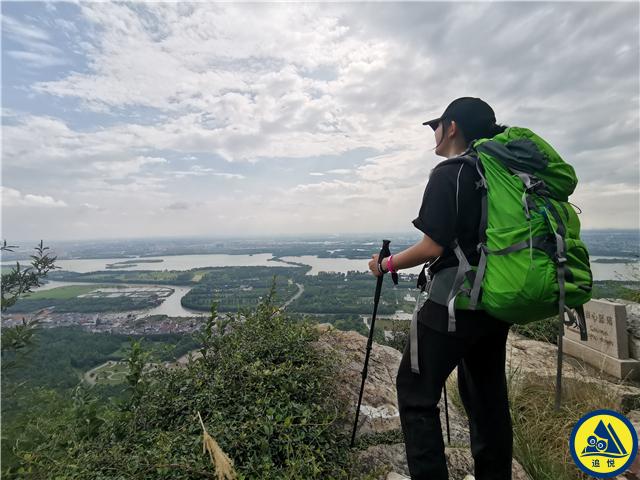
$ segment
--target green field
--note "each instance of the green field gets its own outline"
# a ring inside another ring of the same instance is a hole
[[[43,299],[70,299],[75,298],[81,295],[89,293],[99,288],[113,288],[114,285],[93,285],[74,285],[58,287],[51,289],[37,292],[30,294],[27,298],[34,300]]]

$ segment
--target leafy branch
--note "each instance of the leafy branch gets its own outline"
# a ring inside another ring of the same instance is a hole
[[[42,239],[35,249],[35,255],[31,255],[31,264],[26,268],[22,268],[19,262],[7,273],[1,273],[1,301],[0,310],[4,312],[22,297],[31,293],[33,289],[42,285],[41,280],[51,271],[60,267],[55,265],[56,257],[47,252],[50,248],[44,246]],[[3,329],[1,340],[2,355],[11,352],[15,353],[24,349],[32,344],[36,326],[39,322],[37,313],[30,320],[22,319],[22,324],[11,328]],[[0,251],[13,252],[19,246],[8,245],[6,239],[0,247]],[[10,361],[7,366],[12,365]]]

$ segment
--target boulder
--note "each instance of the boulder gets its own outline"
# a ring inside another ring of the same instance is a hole
[[[557,349],[556,345],[527,338],[510,330],[507,341],[506,354],[506,368],[507,376],[514,375],[525,375],[532,374],[542,377],[555,378],[557,366]],[[622,382],[591,366],[565,354],[563,361],[563,378],[575,379],[585,383],[591,383],[611,392],[617,410],[626,411],[640,407],[640,389],[635,382]]]
[[[373,342],[369,360],[368,371],[360,412],[357,437],[364,434],[381,433],[401,430],[395,382],[402,354],[389,346],[383,346]],[[328,324],[321,324],[316,327],[323,333],[316,346],[340,361],[340,384],[344,386],[342,392],[349,404],[353,406],[353,411],[348,413],[347,418],[354,420],[361,382],[368,338],[354,331],[342,331],[334,329]],[[451,440],[452,445],[468,445],[469,441],[468,421],[465,412],[460,413],[449,400],[449,420]],[[443,433],[446,442],[446,422],[444,400],[444,396],[439,403]]]
[[[629,346],[629,356],[640,361],[640,304],[632,301],[621,299],[606,299],[613,302],[625,305],[627,316],[627,327]]]
[[[357,437],[367,434],[396,433],[401,436],[395,380],[402,354],[393,348],[373,342],[360,415]],[[315,346],[331,355],[339,361],[340,384],[345,387],[340,391],[354,411],[346,412],[344,427],[351,431],[362,378],[361,374],[366,353],[367,337],[353,331],[347,332],[337,330],[327,323],[317,327],[322,333]],[[556,369],[557,347],[552,344],[529,339],[510,331],[507,341],[507,355],[506,370],[507,376],[530,375],[555,379]],[[616,400],[619,411],[630,411],[628,415],[636,427],[640,429],[640,388],[631,382],[619,382],[569,356],[564,356],[563,377],[582,382],[593,383],[610,391]],[[395,480],[409,476],[403,443],[373,445],[358,453],[355,468],[361,472],[371,474],[382,480],[389,478]],[[469,432],[466,414],[457,410],[450,397],[449,404],[449,418],[451,434],[451,443],[445,450],[451,480],[462,480],[473,473],[473,461],[469,447]],[[638,480],[640,461],[636,462],[619,480]],[[529,478],[520,464],[513,459],[513,480],[524,480]],[[446,437],[444,397],[440,403],[441,421],[445,443]],[[452,391],[449,397],[454,396],[456,369],[447,383]]]
[[[409,478],[409,473],[406,461],[405,451],[403,442],[389,445],[376,445],[370,447],[359,454],[359,464],[364,466],[364,474],[376,473],[378,479],[383,480],[391,478]],[[445,452],[450,480],[463,480],[473,473],[474,468],[472,455],[469,449],[464,447],[446,447]],[[519,463],[514,458],[512,469],[512,480],[531,480]]]
[[[400,352],[390,347],[373,342],[369,360],[368,371],[359,419],[357,437],[367,434],[376,434],[401,431],[395,383],[396,376],[402,356]],[[367,338],[357,332],[336,330],[330,324],[321,324],[316,327],[322,334],[314,346],[338,359],[339,365],[340,384],[344,386],[342,393],[353,411],[347,413],[346,418],[351,421],[345,423],[344,428],[352,428],[362,378],[361,374],[366,352]],[[462,480],[473,471],[473,461],[469,447],[469,436],[468,421],[465,413],[459,411],[449,398],[448,407],[451,443],[445,452],[452,480]],[[404,443],[374,445],[358,453],[356,470],[365,473],[374,473],[383,480],[392,472],[396,478],[409,475],[406,459]],[[444,395],[439,404],[444,441],[447,445]],[[528,478],[521,467],[514,458],[514,480],[524,480]]]

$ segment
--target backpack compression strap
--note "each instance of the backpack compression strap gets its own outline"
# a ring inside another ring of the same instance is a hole
[[[481,256],[477,271],[474,271],[456,238],[450,246],[458,260],[457,271],[446,300],[446,304],[448,311],[448,332],[456,332],[455,302],[459,293],[463,292],[471,297],[469,309],[476,309],[486,266],[486,252],[480,248],[486,241],[486,229],[488,212],[487,203],[487,182],[480,169],[479,160],[470,147],[461,156],[447,160],[438,165],[460,163],[456,181],[456,218],[459,210],[459,199],[460,175],[465,164],[476,168],[480,176],[477,188],[481,188],[481,218],[479,226],[479,243],[478,247]],[[465,278],[469,281],[471,289],[463,288]]]

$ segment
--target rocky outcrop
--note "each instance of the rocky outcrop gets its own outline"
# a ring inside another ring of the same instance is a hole
[[[395,384],[396,375],[402,355],[396,349],[373,342],[357,435],[394,433],[401,439],[401,432]],[[325,351],[341,362],[340,381],[343,386],[342,393],[353,411],[347,412],[344,428],[351,430],[362,377],[367,338],[355,332],[346,332],[333,329],[329,324],[318,325],[322,334],[315,347]],[[626,412],[640,435],[640,388],[634,382],[621,382],[569,356],[565,356],[563,362],[563,378],[568,386],[571,381],[592,383],[601,387],[610,393],[618,410]],[[555,382],[557,350],[556,345],[529,339],[510,331],[507,343],[507,355],[506,370],[507,376],[533,375]],[[371,474],[380,480],[405,478],[409,476],[403,443],[388,443],[369,446],[358,454],[357,470]],[[458,410],[450,399],[448,407],[451,432],[451,443],[447,445],[446,454],[451,480],[464,480],[466,476],[473,473],[473,461],[469,448],[469,433],[466,414]],[[628,304],[629,330],[635,334],[640,346],[640,304]],[[618,480],[640,480],[640,459]],[[513,467],[513,480],[524,480],[530,478],[514,458]],[[445,443],[446,437],[443,398],[440,407]],[[447,383],[455,388],[456,369]],[[392,435],[385,438],[396,438]]]
[[[374,342],[372,348],[368,366],[368,371],[359,419],[358,434],[385,432],[400,429],[395,383],[396,374],[400,361],[401,353],[390,347],[380,345]],[[353,406],[352,420],[355,415],[355,411],[362,379],[361,373],[363,368],[367,342],[367,338],[354,331],[341,331],[333,329],[330,324],[322,324],[317,327],[324,332],[316,346],[329,354],[340,362],[340,383],[343,387],[341,393]]]
[[[369,434],[379,434],[387,432],[401,431],[395,384],[396,375],[402,355],[399,351],[387,346],[380,345],[374,342],[372,346],[359,421],[357,437]],[[354,331],[347,332],[336,330],[326,323],[317,327],[323,333],[315,346],[340,361],[340,383],[344,386],[342,393],[354,409],[345,416],[353,422],[362,378],[361,373],[363,368],[366,351],[367,338]],[[457,410],[450,399],[448,407],[451,438],[451,443],[446,452],[451,480],[462,480],[469,474],[473,473],[473,462],[469,448],[469,432],[466,414]],[[403,443],[372,445],[359,454],[358,469],[363,472],[378,473],[381,480],[386,479],[389,471],[408,476],[406,457]],[[521,467],[514,458],[513,475],[514,480],[524,480],[528,478]],[[443,431],[446,426],[444,400],[441,399],[440,408]],[[351,431],[352,423],[347,423],[343,426]],[[442,437],[447,441],[445,431]]]
[[[557,366],[557,349],[555,345],[526,338],[511,331],[507,340],[506,355],[507,353],[506,368],[507,376],[514,375],[536,375],[540,377],[555,378]],[[587,364],[569,356],[565,355],[563,359],[563,379],[573,379],[581,382],[594,384],[611,393],[614,403],[619,410],[626,411],[636,408],[640,408],[640,388],[630,382],[622,382]]]
[[[629,344],[629,353],[630,357],[635,359],[640,360],[640,304],[632,301],[621,299],[606,299],[613,302],[625,305],[627,316],[627,328]]]

